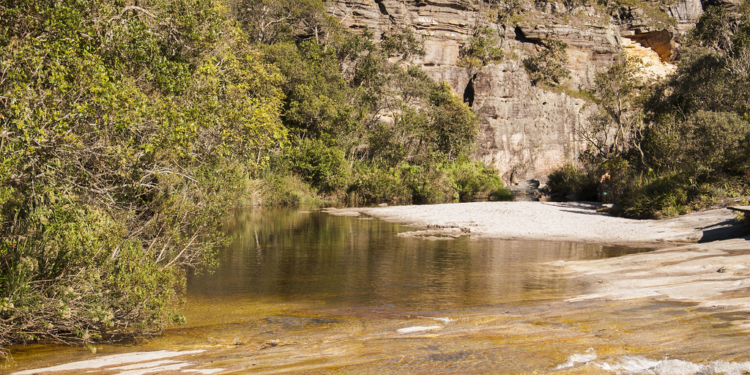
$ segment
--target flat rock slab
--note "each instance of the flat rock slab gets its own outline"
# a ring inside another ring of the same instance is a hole
[[[556,240],[601,243],[633,244],[710,241],[740,236],[749,231],[736,221],[733,213],[725,209],[715,209],[663,220],[638,220],[615,217],[596,210],[602,205],[581,203],[517,202],[478,202],[434,205],[336,209],[325,211],[335,215],[349,215],[361,213],[390,221],[403,223],[425,228],[457,228],[476,237],[485,237],[509,239]]]
[[[589,285],[585,293],[571,301],[595,299],[622,300],[641,298],[653,298],[683,301],[697,303],[706,308],[750,311],[750,241],[742,238],[714,242],[705,244],[692,244],[620,257],[588,261],[555,262],[548,264],[576,277],[588,279]],[[744,320],[735,322],[744,329],[750,330],[750,323]]]

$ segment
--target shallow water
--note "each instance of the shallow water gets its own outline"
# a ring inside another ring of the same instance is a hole
[[[332,216],[321,213],[301,213],[286,211],[267,211],[239,214],[227,223],[228,230],[236,236],[234,242],[222,255],[220,269],[213,274],[189,278],[189,296],[221,300],[228,298],[247,298],[251,300],[324,303],[333,306],[383,306],[417,310],[451,309],[514,303],[530,303],[545,299],[556,299],[578,292],[580,285],[556,276],[539,264],[555,260],[592,259],[615,256],[646,250],[622,247],[539,241],[472,240],[467,236],[452,240],[431,240],[397,237],[396,233],[413,229],[384,221]]]
[[[221,266],[214,274],[190,275],[185,313],[189,323],[166,330],[162,336],[131,344],[97,345],[97,354],[84,349],[49,346],[13,347],[14,363],[5,368],[11,372],[125,353],[159,351],[194,351],[165,364],[154,364],[149,372],[122,369],[106,371],[99,367],[91,371],[110,373],[185,373],[199,370],[232,373],[551,373],[632,374],[737,373],[750,369],[747,335],[736,329],[733,322],[747,320],[746,314],[728,314],[677,302],[646,300],[610,302],[602,301],[569,303],[564,300],[580,294],[586,285],[561,276],[543,263],[561,260],[579,260],[618,256],[647,249],[538,241],[472,240],[465,236],[454,240],[429,240],[396,236],[412,228],[366,218],[336,217],[316,212],[266,210],[238,213],[225,224],[234,242],[221,253]]]

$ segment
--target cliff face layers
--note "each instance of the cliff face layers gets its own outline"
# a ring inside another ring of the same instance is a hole
[[[565,87],[574,91],[592,88],[597,73],[607,69],[615,55],[627,44],[630,50],[667,63],[680,35],[692,25],[702,12],[699,0],[684,0],[656,12],[623,6],[612,14],[604,14],[593,7],[566,9],[563,3],[520,3],[521,16],[511,22],[492,21],[488,2],[473,0],[337,0],[329,4],[329,13],[339,19],[343,26],[354,30],[368,28],[377,38],[410,27],[423,37],[426,55],[412,62],[421,65],[434,79],[447,81],[457,94],[468,100],[481,118],[480,131],[477,141],[476,158],[496,167],[506,182],[540,179],[567,162],[575,161],[586,145],[579,139],[578,131],[593,110],[593,105],[568,95],[562,90],[546,90],[533,85],[523,66],[522,60],[542,48],[543,40],[558,39],[567,43],[569,78]],[[475,75],[459,65],[459,50],[480,27],[495,30],[506,56],[501,63],[485,66]]]

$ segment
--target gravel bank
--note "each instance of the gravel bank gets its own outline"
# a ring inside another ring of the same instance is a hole
[[[595,211],[599,206],[595,204],[535,202],[479,202],[452,204],[366,208],[332,209],[326,211],[335,215],[356,215],[362,213],[386,220],[408,224],[424,228],[459,228],[475,237],[486,237],[510,239],[557,240],[602,243],[633,244],[637,243],[696,242],[709,236],[721,235],[721,230],[731,230],[737,227],[732,213],[725,209],[711,210],[666,220],[634,220],[615,217]]]

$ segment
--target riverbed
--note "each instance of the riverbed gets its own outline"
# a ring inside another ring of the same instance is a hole
[[[738,373],[750,371],[749,338],[742,327],[748,316],[746,311],[655,294],[631,296],[605,294],[605,290],[630,290],[627,279],[606,276],[626,272],[623,260],[675,252],[662,242],[628,247],[606,243],[509,239],[475,236],[460,227],[432,222],[416,228],[366,216],[335,216],[317,211],[257,211],[236,213],[225,224],[234,242],[221,253],[221,267],[213,274],[191,275],[184,311],[188,323],[168,329],[161,336],[130,342],[81,348],[40,345],[12,348],[13,362],[5,365],[6,372],[68,374],[85,372],[113,374],[180,373],[427,373],[582,373],[597,374]],[[444,231],[416,237],[407,233],[427,229],[427,225]],[[720,277],[741,270],[725,268]],[[735,290],[734,297],[741,298],[741,290]]]

